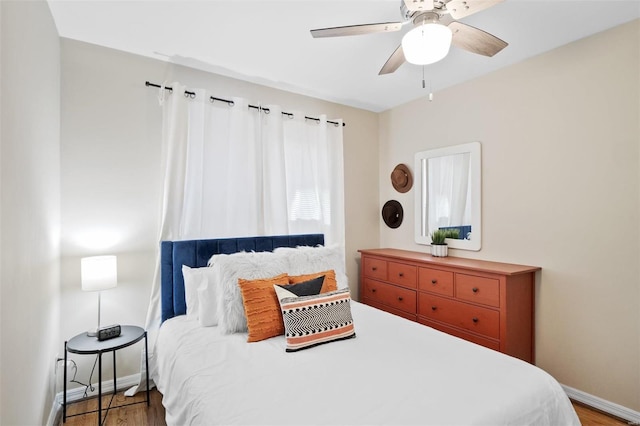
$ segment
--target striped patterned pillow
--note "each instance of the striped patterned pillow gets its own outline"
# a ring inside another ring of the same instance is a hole
[[[312,296],[297,297],[291,293],[275,285],[280,303],[285,330],[286,344],[286,352],[293,352],[330,342],[347,339],[355,337],[355,331],[350,308],[350,296],[348,288]]]

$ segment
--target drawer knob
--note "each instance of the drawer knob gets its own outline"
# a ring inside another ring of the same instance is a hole
[[[375,293],[376,291],[375,287],[374,289],[373,287],[371,290],[372,293]]]
[[[432,279],[431,282],[434,286],[437,282],[437,280],[436,279]]]
[[[475,288],[472,288],[473,293],[477,293],[479,289],[477,287],[473,287]]]
[[[477,317],[473,317],[472,320],[474,323],[478,323],[478,321],[479,321]]]
[[[399,277],[403,277],[404,275],[401,271],[399,274]]]
[[[374,266],[373,268],[372,266],[372,271],[376,271],[377,269],[378,268]]]
[[[403,297],[402,296],[398,296],[398,301],[403,301]]]
[[[431,307],[432,311],[436,311],[437,309],[437,307],[435,306],[433,306]]]

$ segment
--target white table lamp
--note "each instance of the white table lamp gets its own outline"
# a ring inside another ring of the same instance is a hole
[[[98,291],[98,322],[96,330],[86,332],[90,336],[96,336],[100,326],[100,307],[101,303],[100,296],[102,290],[110,289],[117,286],[117,260],[116,256],[96,256],[81,258],[81,279],[83,291]]]

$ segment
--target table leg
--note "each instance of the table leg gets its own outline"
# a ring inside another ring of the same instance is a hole
[[[64,374],[63,395],[63,423],[67,422],[66,421],[67,395],[66,389],[67,385],[67,341],[65,341],[64,348]],[[56,367],[57,369],[57,364]]]
[[[147,406],[150,406],[150,399],[149,378],[149,373],[148,352],[147,331],[146,333],[146,330],[144,334],[145,344],[145,352],[146,374],[146,392]]]
[[[100,352],[99,351],[98,356],[99,371],[98,373],[99,377],[98,384],[98,426],[101,426],[102,422],[101,414],[102,406],[102,398],[101,400],[102,394],[102,353]]]
[[[114,349],[113,354],[113,365],[114,383],[114,397],[117,393],[117,381],[116,376],[117,378],[116,371],[116,352]]]

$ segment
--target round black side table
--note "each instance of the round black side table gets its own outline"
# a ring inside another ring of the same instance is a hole
[[[66,422],[67,394],[67,354],[72,353],[84,355],[98,354],[98,425],[102,425],[102,353],[113,352],[113,382],[114,388],[113,395],[117,394],[116,363],[116,351],[123,348],[130,346],[138,342],[144,338],[145,348],[146,378],[146,402],[148,407],[150,403],[149,392],[148,344],[147,341],[147,332],[141,327],[129,325],[122,325],[120,336],[106,340],[100,341],[94,336],[87,336],[86,332],[77,335],[65,342],[65,352],[64,359],[65,363],[64,376],[63,407],[63,423]],[[90,413],[96,411],[90,411],[84,413],[74,414],[73,416]],[[139,402],[121,405],[123,406],[140,403]],[[110,401],[105,418],[111,406]]]

